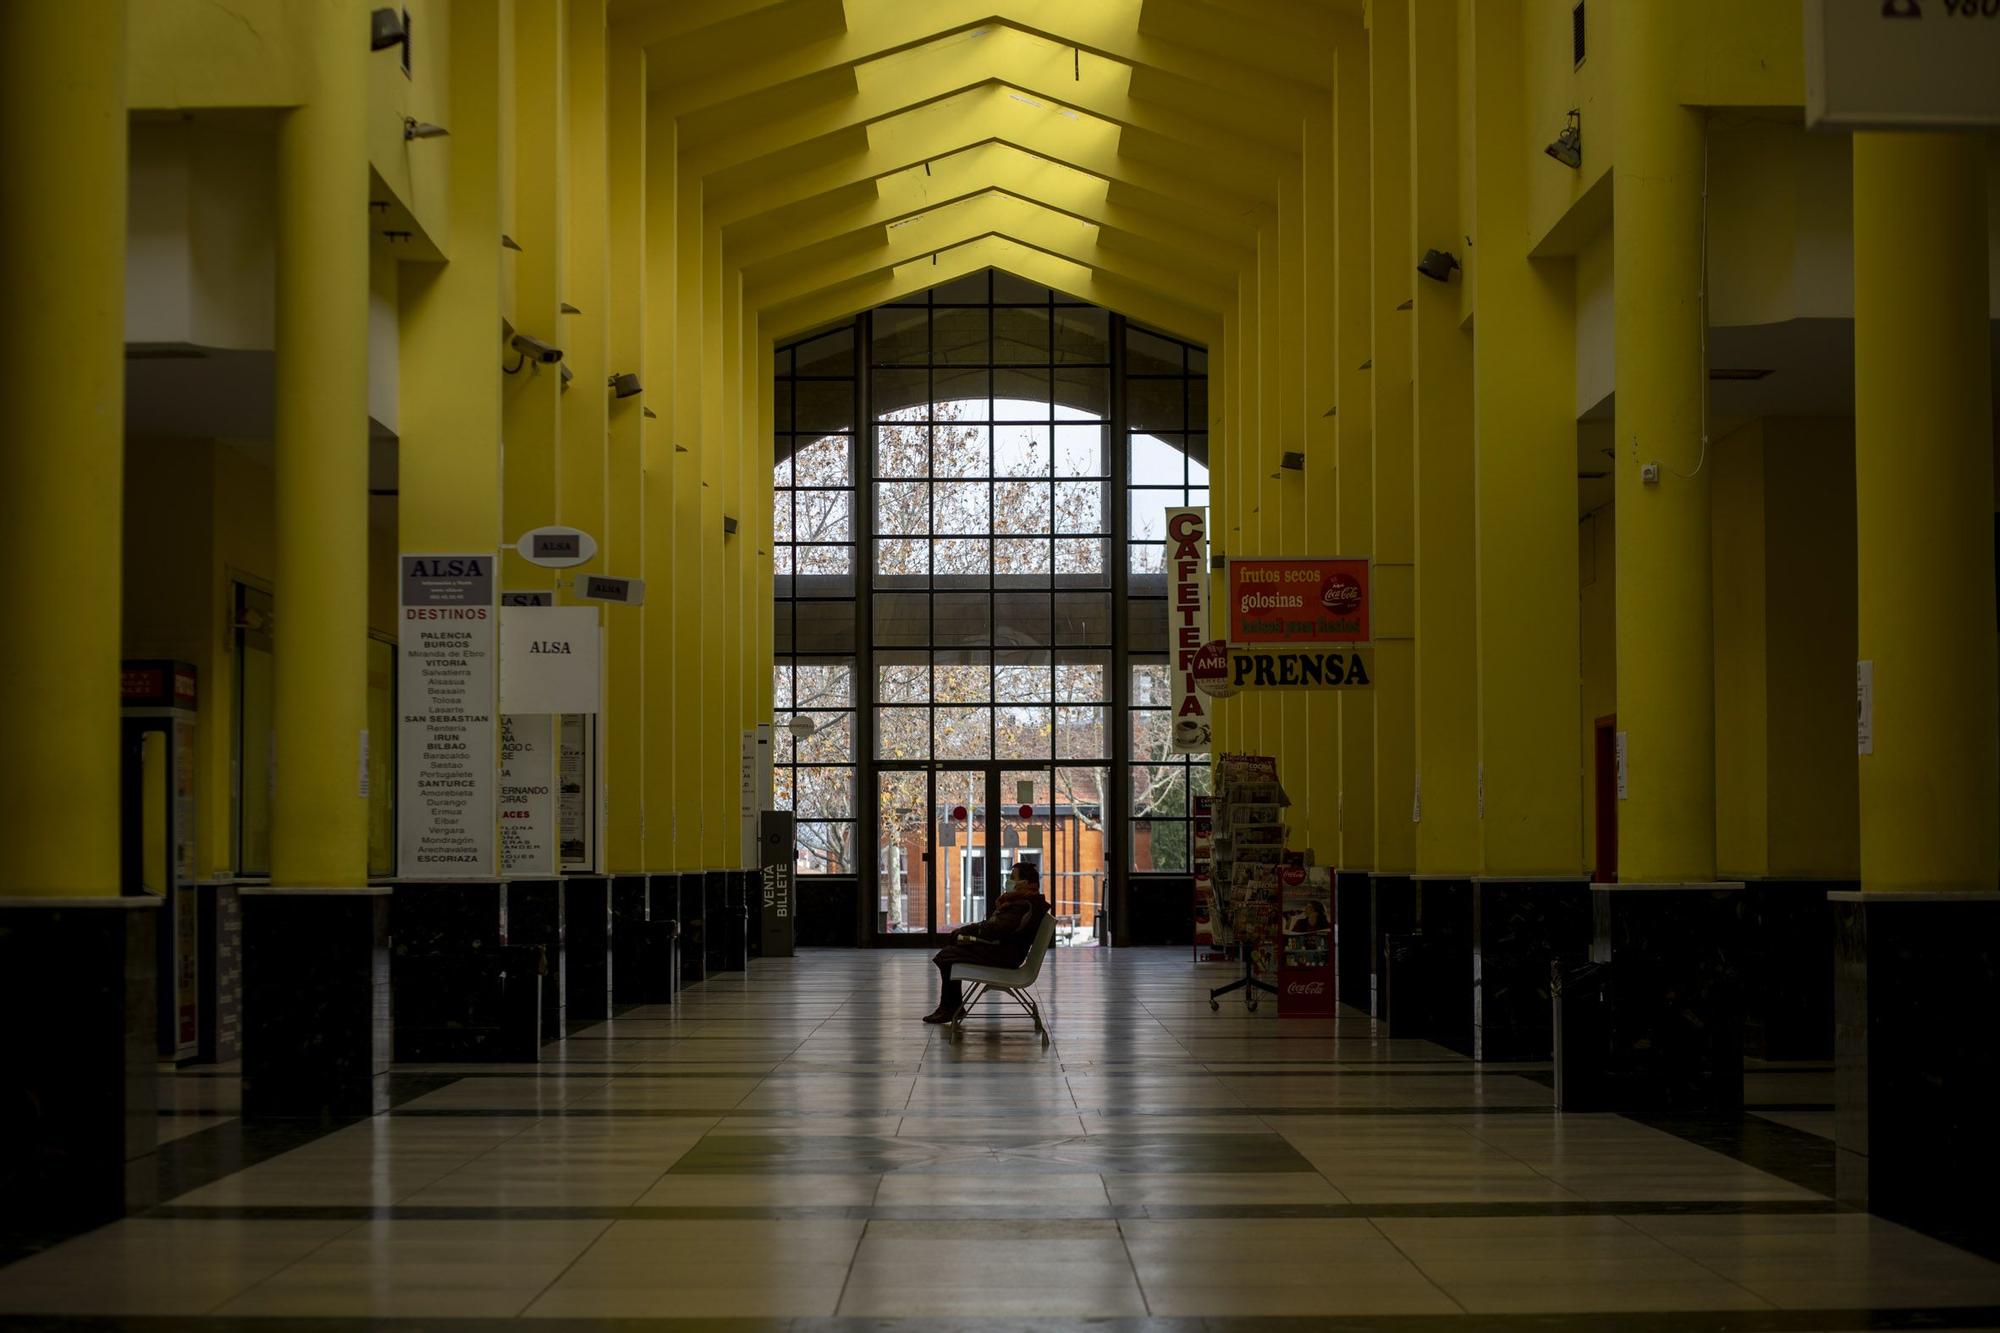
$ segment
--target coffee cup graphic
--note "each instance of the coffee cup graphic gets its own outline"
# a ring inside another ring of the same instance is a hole
[[[1176,742],[1184,744],[1206,744],[1210,738],[1209,726],[1202,719],[1186,718],[1176,722],[1174,732]]]

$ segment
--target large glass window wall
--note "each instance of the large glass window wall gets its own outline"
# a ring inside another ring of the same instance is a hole
[[[1207,768],[1164,753],[1165,609],[1159,545],[1164,507],[1206,503],[1206,353],[1006,274],[987,271],[882,308],[778,351],[776,401],[778,732],[796,715],[813,717],[810,739],[778,742],[778,798],[799,812],[801,873],[872,873],[878,933],[938,933],[979,915],[1013,863],[1036,862],[1068,943],[1099,935],[1112,869],[1184,871],[1189,795]]]

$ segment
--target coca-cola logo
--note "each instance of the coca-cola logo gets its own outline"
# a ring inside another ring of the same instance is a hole
[[[1302,885],[1306,880],[1305,870],[1298,866],[1287,865],[1281,868],[1281,882],[1288,887],[1296,887]]]
[[[1301,996],[1317,996],[1325,993],[1325,985],[1324,981],[1294,981],[1287,983],[1286,994]]]
[[[1324,582],[1321,595],[1322,606],[1331,615],[1344,618],[1356,617],[1362,612],[1364,601],[1364,592],[1358,580],[1351,575],[1343,573],[1330,573]]]

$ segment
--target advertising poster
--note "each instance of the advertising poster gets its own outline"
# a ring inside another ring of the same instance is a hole
[[[1282,933],[1278,972],[1279,1016],[1332,1016],[1337,1002],[1333,984],[1331,869],[1286,865],[1280,871]]]
[[[496,627],[492,555],[402,555],[398,682],[398,874],[408,878],[482,878],[494,874]]]
[[[1226,638],[1232,649],[1264,645],[1352,644],[1370,642],[1369,561],[1364,558],[1230,558],[1227,573],[1229,623]]]
[[[1205,508],[1168,508],[1165,512],[1164,568],[1167,576],[1173,722],[1172,752],[1178,754],[1203,754],[1211,747],[1212,729],[1208,698],[1195,687],[1195,663],[1207,636],[1208,555]]]
[[[557,823],[554,797],[555,759],[554,719],[548,714],[507,715],[501,717],[499,804],[501,873],[522,876],[554,876],[557,864]]]

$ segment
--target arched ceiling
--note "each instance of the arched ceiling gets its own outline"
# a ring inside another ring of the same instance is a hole
[[[1359,31],[1360,0],[610,0],[612,42],[645,51],[650,135],[671,134],[681,216],[697,203],[704,236],[716,243],[725,281],[741,283],[745,317],[780,337],[991,265],[1210,343],[1246,289],[1255,290],[1259,245],[1270,245],[1282,193],[1298,190],[1302,128],[1311,111],[1326,106],[1334,45]]]

